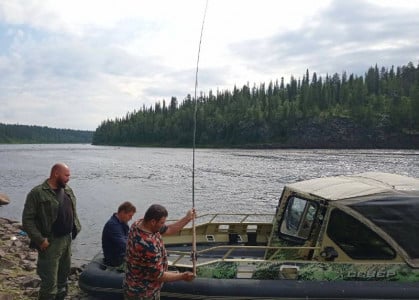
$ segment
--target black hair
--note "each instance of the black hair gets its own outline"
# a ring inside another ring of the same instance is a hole
[[[154,220],[159,221],[161,218],[169,216],[168,215],[166,208],[161,205],[157,204],[152,204],[147,210],[144,216],[144,221],[148,222],[149,221]]]

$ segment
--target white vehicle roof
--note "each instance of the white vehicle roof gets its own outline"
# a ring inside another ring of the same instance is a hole
[[[398,191],[403,192],[415,191],[419,193],[419,179],[401,175],[377,172],[367,172],[354,175],[350,175],[327,177],[319,178],[288,184],[286,187],[329,200],[340,200],[367,196],[371,195]]]

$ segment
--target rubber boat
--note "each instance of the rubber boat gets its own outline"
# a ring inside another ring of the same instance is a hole
[[[195,224],[197,251],[197,278],[190,282],[180,282],[164,283],[161,299],[360,299],[419,299],[419,222],[419,179],[395,174],[369,172],[353,175],[326,177],[292,183],[285,185],[274,214],[210,214],[197,217]],[[79,285],[82,290],[101,299],[122,299],[122,284],[124,273],[104,265],[99,253],[86,267],[79,278]],[[174,271],[192,270],[190,255],[193,229],[187,226],[177,235],[164,238],[170,261],[170,269]]]

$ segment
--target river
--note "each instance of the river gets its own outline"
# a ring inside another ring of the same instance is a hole
[[[180,148],[141,148],[98,146],[75,144],[61,144],[57,145],[0,145],[0,192],[8,195],[12,201],[9,205],[0,207],[0,216],[20,221],[25,198],[30,189],[47,178],[52,165],[57,162],[64,162],[71,168],[71,178],[69,184],[73,189],[78,199],[78,211],[83,230],[73,244],[73,259],[84,263],[101,249],[101,228],[122,201],[131,201],[138,209],[133,219],[141,217],[148,206],[154,203],[160,203],[168,208],[170,219],[179,218],[192,206],[192,149]],[[226,149],[197,149],[195,155],[195,206],[198,213],[223,212],[248,212],[273,213],[285,183],[332,175],[350,174],[367,171],[379,171],[419,177],[419,150],[248,150]]]

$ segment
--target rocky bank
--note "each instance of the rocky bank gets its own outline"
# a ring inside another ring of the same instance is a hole
[[[290,124],[288,129],[284,134],[282,140],[270,143],[254,144],[243,145],[242,148],[276,149],[282,149],[280,148],[293,149],[419,149],[419,131],[407,130],[402,131],[393,129],[388,119],[384,119],[373,126],[369,126],[363,125],[349,118],[341,117],[332,118],[323,120],[313,118],[309,118],[295,122],[295,124]]]
[[[29,248],[29,239],[24,231],[22,231],[21,223],[4,218],[0,218],[0,300],[16,300],[37,299],[40,280],[36,273],[37,252]],[[89,299],[86,294],[79,289],[78,284],[78,278],[81,271],[81,266],[72,265],[69,281],[69,293],[66,299],[71,300],[85,300]]]
[[[331,149],[419,149],[419,132],[397,131],[391,127],[389,120],[383,119],[380,123],[373,126],[366,126],[358,123],[349,118],[336,118],[326,119],[328,120],[309,119],[298,122],[293,126],[288,133],[288,139],[286,143],[291,148],[314,149],[312,148]]]

